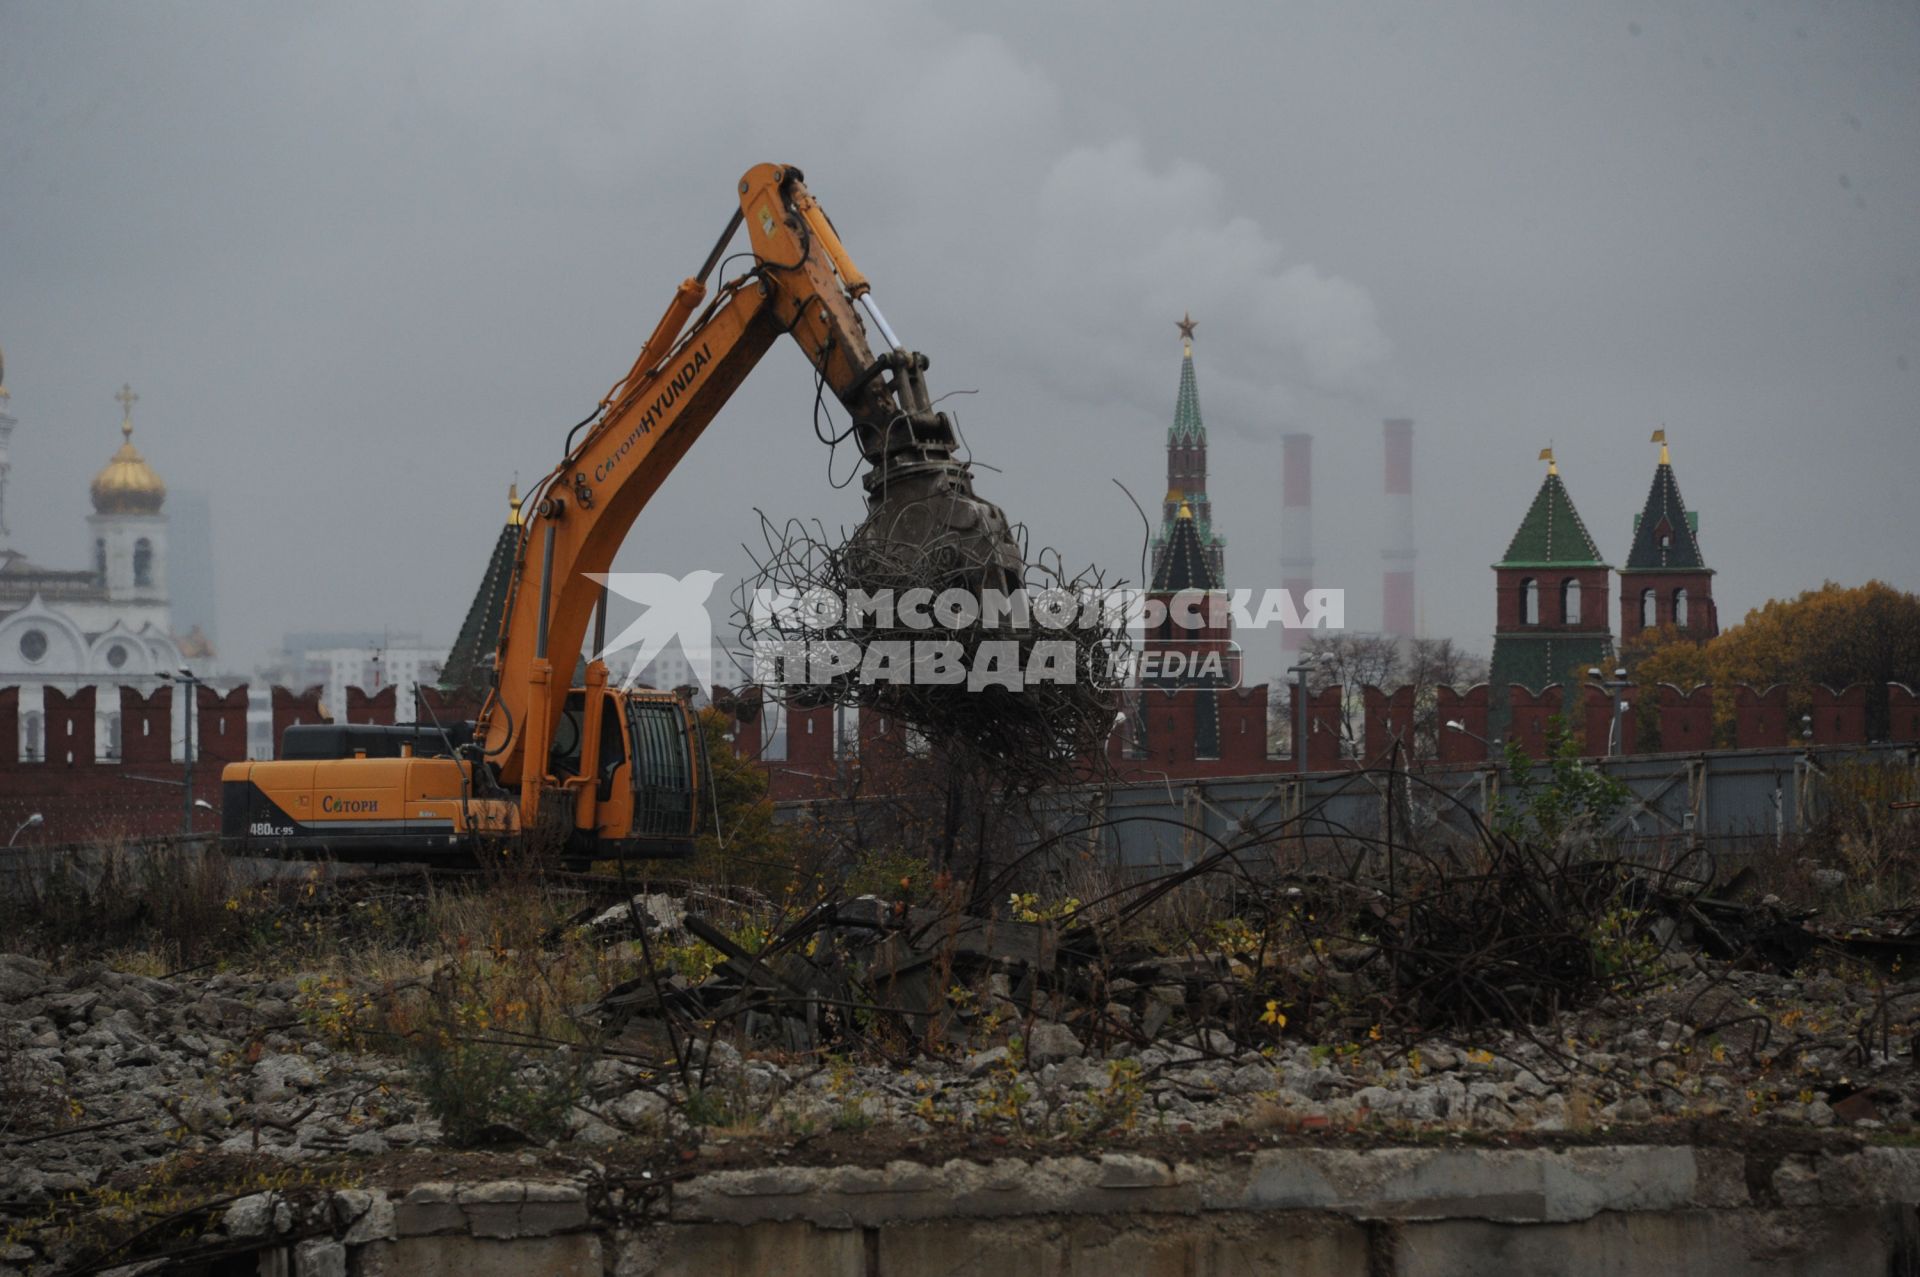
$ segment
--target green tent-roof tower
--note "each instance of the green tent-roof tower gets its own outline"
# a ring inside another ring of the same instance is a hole
[[[1555,683],[1562,683],[1571,697],[1587,668],[1611,666],[1613,648],[1609,617],[1610,569],[1577,511],[1549,448],[1541,453],[1549,469],[1502,560],[1493,565],[1497,583],[1497,618],[1490,677],[1496,731],[1504,728],[1508,689],[1514,683],[1537,692]]]
[[[1176,323],[1182,337],[1183,359],[1173,422],[1167,433],[1167,487],[1163,501],[1163,520],[1153,542],[1153,576],[1159,576],[1175,530],[1176,521],[1183,504],[1190,510],[1198,537],[1216,585],[1224,580],[1224,554],[1226,539],[1214,530],[1207,487],[1207,436],[1200,405],[1193,358],[1193,336],[1198,324],[1188,315]]]

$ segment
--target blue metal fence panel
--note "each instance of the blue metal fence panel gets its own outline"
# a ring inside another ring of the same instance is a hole
[[[1115,864],[1138,871],[1186,866],[1224,846],[1256,847],[1262,831],[1285,830],[1290,847],[1319,838],[1382,839],[1391,823],[1397,840],[1424,844],[1474,840],[1500,798],[1523,810],[1526,796],[1503,767],[1487,764],[1396,773],[1360,771],[1197,780],[1160,779],[1063,791],[1049,799],[1037,817],[1043,833],[1057,837],[1065,848],[1099,847]],[[1920,749],[1909,744],[1825,749],[1736,750],[1584,760],[1625,784],[1630,800],[1604,833],[1631,854],[1658,857],[1701,843],[1727,850],[1814,829],[1824,817],[1825,776],[1841,765],[1866,764],[1920,772]]]

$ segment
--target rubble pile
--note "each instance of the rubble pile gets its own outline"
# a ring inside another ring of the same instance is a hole
[[[1305,873],[1243,881],[1179,930],[1142,912],[1164,896],[1142,891],[1104,910],[1017,893],[992,915],[868,896],[780,913],[747,892],[684,887],[601,901],[561,920],[525,955],[535,968],[569,951],[628,973],[573,1010],[580,1035],[544,1045],[482,1027],[473,1036],[567,1061],[564,1115],[551,1131],[494,1122],[482,1142],[592,1160],[638,1148],[695,1151],[742,1139],[775,1151],[849,1133],[883,1143],[947,1138],[1051,1145],[1109,1141],[1287,1137],[1525,1139],[1692,1125],[1906,1132],[1920,1117],[1911,949],[1920,939],[1914,915],[1891,913],[1848,925],[1616,868],[1531,883],[1521,907],[1413,963],[1400,961],[1413,918],[1430,934],[1450,909],[1484,910],[1517,887],[1486,875],[1425,886],[1416,911],[1375,884]],[[339,956],[325,977],[195,969],[164,976],[0,954],[0,1224],[9,1229],[0,1274],[49,1261],[35,1223],[199,1157],[355,1176],[392,1158],[444,1155],[454,1142],[407,1042],[341,1033],[316,987],[375,1000],[381,985]],[[1565,971],[1527,968],[1527,948],[1566,955]],[[504,962],[506,949],[477,957],[426,961],[429,982],[452,961]],[[1460,991],[1479,991],[1479,1011],[1461,1015]],[[1491,947],[1506,965],[1471,965]]]
[[[726,953],[704,982],[636,980],[612,991],[597,1009],[620,1041],[644,1050],[668,1020],[682,1024],[691,1084],[734,1089],[736,1101],[793,1129],[884,1123],[922,1132],[1001,1119],[1023,1130],[1420,1127],[1552,1131],[1709,1118],[1814,1125],[1908,1126],[1920,1115],[1920,1074],[1913,1047],[1920,988],[1897,983],[1913,922],[1894,919],[1881,929],[1812,925],[1768,902],[1748,907],[1700,895],[1663,900],[1631,960],[1644,965],[1616,989],[1534,1019],[1431,1031],[1388,1020],[1397,986],[1378,949],[1352,943],[1266,970],[1229,935],[1216,953],[1170,957],[1106,945],[1097,927],[945,915],[866,899],[816,910],[751,954],[694,914],[678,923]],[[894,1066],[823,1070],[813,1063],[824,1050],[869,1057],[892,1050]],[[695,1036],[714,1023],[730,1025],[733,1043]],[[657,942],[673,943],[672,926],[659,927]]]
[[[404,1068],[384,1057],[332,1051],[303,1026],[295,1010],[296,980],[259,981],[232,973],[164,979],[117,971],[93,962],[62,973],[29,956],[0,953],[0,1162],[0,1199],[17,1202],[93,1188],[123,1169],[191,1151],[307,1157],[328,1153],[378,1153],[394,1146],[434,1141],[439,1132],[404,1092]]]

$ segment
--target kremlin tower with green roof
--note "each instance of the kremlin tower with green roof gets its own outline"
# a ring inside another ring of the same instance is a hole
[[[1188,508],[1215,584],[1224,581],[1225,537],[1214,531],[1207,488],[1207,438],[1201,412],[1193,361],[1192,342],[1197,323],[1188,315],[1176,322],[1183,340],[1183,360],[1174,418],[1167,437],[1167,489],[1163,502],[1163,520],[1153,542],[1153,577],[1159,578],[1183,504]]]
[[[1559,682],[1571,695],[1589,667],[1611,668],[1613,646],[1609,620],[1610,570],[1569,496],[1549,447],[1540,454],[1549,469],[1502,561],[1493,565],[1497,581],[1497,623],[1489,680],[1498,719],[1503,720],[1509,685],[1517,684],[1537,692]]]

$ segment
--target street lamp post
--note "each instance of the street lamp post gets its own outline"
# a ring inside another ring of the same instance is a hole
[[[43,813],[33,812],[14,829],[9,839],[7,846],[12,847],[20,834],[24,831],[31,828],[37,828],[44,824]]]
[[[1484,737],[1468,729],[1462,720],[1447,720],[1444,725],[1445,728],[1470,737],[1480,742],[1490,750],[1492,749],[1491,743]]]
[[[1304,776],[1308,773],[1308,721],[1306,675],[1327,660],[1325,652],[1305,658],[1300,664],[1288,668],[1287,673],[1295,675],[1295,712],[1294,749],[1297,774]]]
[[[174,673],[160,672],[159,677],[163,680],[178,684],[182,689],[185,700],[183,753],[184,769],[183,812],[183,832],[189,835],[194,833],[196,803],[194,799],[194,780],[195,744],[193,719],[198,688],[205,684],[185,666]],[[211,810],[210,804],[197,804],[206,807]]]
[[[1612,717],[1607,754],[1611,757],[1622,752],[1621,716],[1628,704],[1618,696],[1621,689],[1631,686],[1624,667],[1615,668],[1612,679],[1602,680],[1599,667],[1590,667],[1587,673],[1591,686],[1607,692],[1611,703]]]

